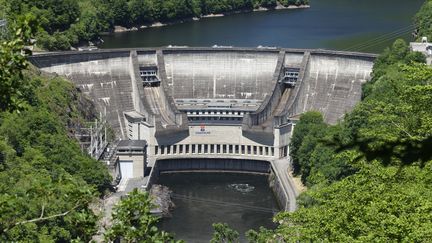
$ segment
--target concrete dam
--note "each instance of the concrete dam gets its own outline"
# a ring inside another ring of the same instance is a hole
[[[260,161],[274,161],[288,156],[290,138],[295,122],[301,113],[314,110],[322,113],[326,122],[334,124],[353,108],[361,97],[361,87],[369,78],[376,55],[371,54],[308,49],[214,47],[210,48],[167,47],[151,49],[120,49],[39,54],[31,57],[30,61],[44,72],[55,73],[73,81],[78,88],[92,98],[100,112],[106,113],[106,119],[121,140],[146,140],[146,164],[131,167],[124,176],[129,177],[143,176],[146,165],[153,166],[156,161],[171,161],[169,166],[160,166],[166,169],[212,169],[202,160],[209,159],[231,161],[232,168],[237,168],[233,161],[240,160],[245,170],[266,171]],[[176,159],[181,162],[187,159],[199,161],[195,164],[171,162]],[[225,168],[211,163],[212,168],[220,170]],[[246,163],[245,160],[258,163]]]

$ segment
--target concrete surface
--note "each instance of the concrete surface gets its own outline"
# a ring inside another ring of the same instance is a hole
[[[297,208],[297,204],[296,199],[297,197],[300,193],[295,184],[293,180],[293,179],[288,172],[289,168],[289,157],[285,158],[271,161],[271,164],[274,171],[280,183],[281,183],[286,195],[286,198],[288,198],[288,202],[285,206],[285,210],[291,212],[295,211]]]

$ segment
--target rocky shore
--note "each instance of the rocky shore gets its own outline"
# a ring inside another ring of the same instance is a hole
[[[196,17],[185,19],[176,20],[176,21],[161,23],[163,22],[157,22],[147,25],[136,26],[129,28],[128,28],[121,26],[114,26],[113,33],[120,33],[124,32],[137,31],[140,29],[142,29],[160,27],[177,24],[193,21],[199,21],[200,19],[207,18],[222,17],[236,14],[254,12],[258,12],[275,10],[296,9],[301,9],[310,8],[310,5],[301,5],[297,6],[297,5],[284,6],[279,3],[278,4],[278,5],[273,8],[268,8],[260,7],[256,9],[250,10],[242,10],[218,14],[214,14],[204,15],[200,17]]]
[[[167,187],[162,185],[154,184],[151,188],[149,192],[152,199],[153,204],[157,207],[151,212],[162,217],[170,217],[172,216],[170,211],[174,209],[176,205],[172,202],[171,197],[172,191]]]

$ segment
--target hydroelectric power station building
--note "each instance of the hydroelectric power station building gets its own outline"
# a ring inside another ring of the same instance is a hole
[[[375,55],[358,53],[318,50],[268,48],[236,48],[216,46],[212,48],[169,47],[154,49],[121,49],[41,54],[31,57],[31,62],[43,71],[64,76],[73,81],[78,88],[92,98],[100,111],[106,112],[107,121],[121,140],[145,140],[147,166],[154,167],[156,160],[159,171],[180,170],[227,170],[268,172],[271,161],[286,158],[289,154],[289,144],[294,122],[304,112],[314,110],[321,112],[328,123],[335,123],[360,100],[362,84],[369,80]],[[145,165],[137,165],[123,164],[122,178],[143,177]]]

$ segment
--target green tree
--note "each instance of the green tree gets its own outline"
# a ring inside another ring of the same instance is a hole
[[[113,216],[113,225],[106,233],[105,237],[107,241],[113,241],[117,239],[121,239],[127,242],[174,242],[173,237],[169,234],[163,231],[161,231],[155,226],[159,219],[151,214],[151,209],[155,207],[151,202],[151,198],[147,192],[141,192],[135,189],[114,208]]]
[[[430,0],[426,0],[419,12],[416,14],[415,19],[415,23],[417,27],[417,31],[418,39],[419,40],[424,36],[429,38],[429,40],[432,40],[432,1]]]
[[[239,242],[239,233],[233,229],[229,227],[229,225],[225,223],[215,223],[211,226],[213,226],[214,232],[212,238],[210,242],[213,243],[234,243]]]
[[[31,38],[31,29],[25,25],[15,32],[17,39],[1,43],[0,60],[6,64],[0,68],[3,90],[9,90],[12,99],[2,99],[3,110],[0,114],[1,119],[0,128],[0,242],[55,242],[90,241],[97,229],[97,217],[90,208],[90,204],[109,186],[110,177],[105,166],[83,154],[76,141],[69,136],[67,127],[87,120],[79,104],[85,99],[70,83],[59,78],[51,79],[37,75],[28,65],[23,47]],[[22,23],[32,23],[25,19]]]
[[[28,84],[27,80],[24,77],[23,71],[27,66],[26,56],[32,53],[23,47],[30,43],[32,38],[35,24],[32,17],[30,15],[22,21],[23,25],[14,30],[14,38],[9,41],[5,41],[0,44],[0,111],[18,111],[25,108],[24,100],[26,99],[25,94],[30,93],[29,89],[33,89]]]
[[[151,0],[131,0],[129,3],[129,11],[131,15],[131,21],[136,24],[141,24],[150,23],[154,21],[153,12],[153,4]]]
[[[276,229],[275,234],[283,238],[285,242],[323,241],[336,242],[374,242],[381,241],[428,242],[432,237],[432,221],[431,186],[430,182],[431,178],[430,163],[423,169],[417,166],[410,166],[402,168],[394,167],[384,167],[377,162],[365,166],[358,174],[346,178],[327,187],[311,190],[306,193],[314,203],[308,203],[306,208],[301,200],[301,206],[299,210],[293,213],[282,213],[275,219],[282,224]]]
[[[304,139],[309,133],[313,127],[320,127],[324,126],[324,121],[322,115],[318,112],[310,111],[312,112],[307,112],[302,115],[298,123],[295,127],[293,135],[291,139],[290,148],[290,156],[292,160],[294,172],[297,174],[300,174],[301,166],[299,163],[299,156],[298,152],[301,146]]]

